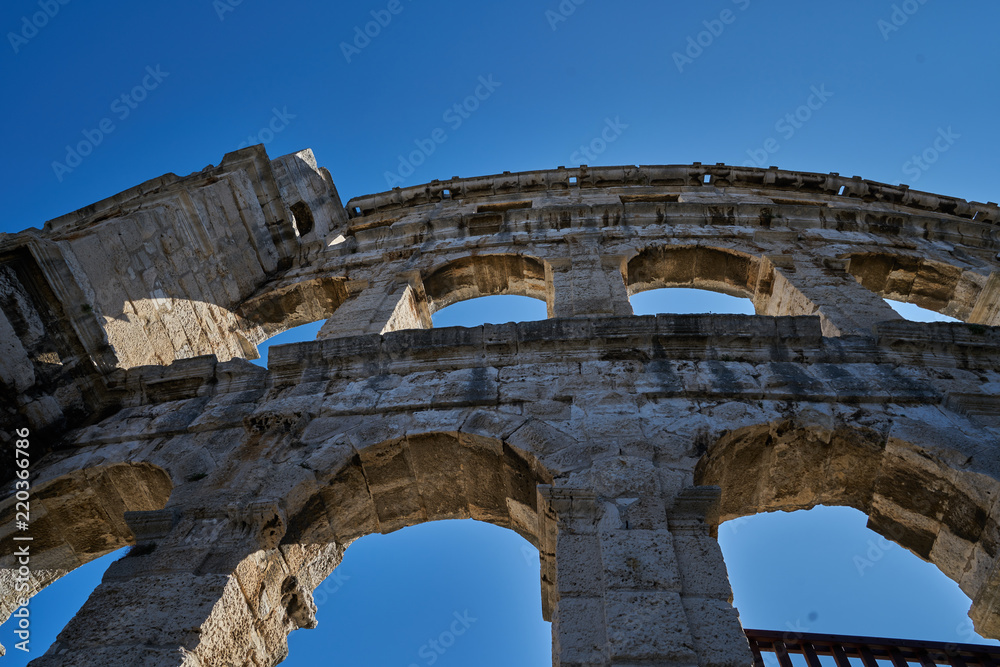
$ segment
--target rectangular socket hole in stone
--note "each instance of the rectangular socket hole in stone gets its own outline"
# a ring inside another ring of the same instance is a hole
[[[443,198],[448,199],[452,198],[451,197],[451,193],[450,189],[443,189],[442,194]]]
[[[358,215],[362,214],[360,213],[362,212],[360,207],[355,207],[354,209],[354,213]]]
[[[576,185],[578,181],[577,177],[572,175],[569,179],[569,184],[572,185]]]
[[[706,174],[704,177],[704,183],[707,184],[711,183],[711,176],[710,174]]]
[[[846,188],[846,186],[841,186],[839,190],[838,195],[843,195]]]

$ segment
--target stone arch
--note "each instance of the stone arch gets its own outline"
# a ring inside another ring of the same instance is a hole
[[[310,619],[311,594],[338,566],[347,547],[355,540],[372,533],[387,533],[430,521],[453,519],[474,519],[513,530],[539,549],[542,565],[542,596],[546,619],[551,603],[554,566],[551,542],[546,541],[543,503],[539,500],[538,485],[551,484],[554,476],[535,456],[503,438],[456,431],[432,432],[410,434],[356,448],[350,445],[328,444],[332,449],[347,449],[338,456],[331,452],[331,460],[340,461],[325,471],[316,471],[316,482],[288,495],[300,499],[288,516],[287,526],[279,546],[286,562],[300,566],[294,586],[287,577],[281,584],[282,605],[287,616],[296,613]],[[275,582],[260,581],[261,590],[256,597],[277,596]],[[286,632],[312,625],[304,622],[284,625]],[[297,599],[287,591],[297,587]]]
[[[552,290],[546,277],[546,267],[543,261],[534,257],[518,254],[482,254],[456,259],[434,269],[422,279],[430,312],[435,312],[460,301],[493,295],[514,295],[535,298],[546,302],[551,317],[552,307]]]
[[[695,483],[722,488],[717,524],[728,519],[764,512],[805,510],[820,504],[849,506],[868,514],[868,528],[901,545],[923,559],[933,563],[974,601],[969,614],[981,635],[1000,637],[1000,608],[997,604],[998,583],[994,570],[1000,548],[1000,526],[995,505],[1000,496],[1000,481],[995,474],[957,463],[973,459],[938,442],[940,436],[918,445],[910,439],[893,437],[882,430],[858,425],[826,426],[780,421],[744,427],[725,434],[710,447],[696,466]]]
[[[166,504],[173,488],[171,478],[162,468],[148,463],[117,463],[76,470],[33,485],[29,499],[30,517],[29,527],[31,560],[29,592],[17,592],[14,581],[18,566],[15,550],[20,544],[11,538],[18,534],[16,496],[0,504],[0,619],[2,624],[17,607],[17,600],[32,596],[50,584],[78,567],[135,542],[135,537],[125,518],[127,512],[161,510]]]
[[[540,484],[551,484],[553,476],[533,455],[499,438],[460,432],[430,432],[408,435],[353,450],[347,460],[333,470],[317,473],[317,488],[299,511],[291,515],[283,543],[335,542],[342,545],[373,532],[386,533],[428,521],[471,518],[514,530],[538,547],[538,512],[536,488]]]
[[[945,262],[905,254],[878,252],[862,252],[847,255],[848,263],[846,269],[860,284],[884,298],[909,303],[968,322],[994,323],[986,312],[990,298],[986,292],[988,277]],[[994,316],[998,305],[993,304]]]
[[[629,296],[648,290],[675,287],[685,287],[719,292],[732,296],[751,299],[756,305],[758,293],[770,294],[770,271],[761,271],[765,264],[761,258],[739,251],[699,245],[655,246],[645,248],[629,261],[625,268],[625,280]]]
[[[59,638],[90,632],[89,618],[102,615],[101,633],[115,631],[116,646],[88,645],[80,649],[93,664],[103,664],[128,646],[129,656],[176,653],[176,649],[149,648],[148,636],[176,644],[202,664],[228,663],[274,665],[288,655],[287,635],[296,629],[316,626],[313,591],[334,571],[349,543],[370,532],[387,532],[430,520],[467,517],[510,528],[541,547],[543,611],[553,595],[553,547],[548,531],[543,534],[538,485],[553,480],[548,468],[532,452],[560,453],[570,442],[551,429],[523,417],[445,411],[435,421],[450,424],[441,430],[414,432],[392,416],[359,420],[315,419],[299,444],[285,449],[303,456],[297,464],[285,457],[270,476],[273,496],[217,507],[203,506],[198,498],[178,498],[170,509],[133,516],[130,521],[143,528],[136,550],[113,566],[82,609]],[[162,608],[183,607],[177,617],[153,629],[133,620],[151,606]],[[61,657],[50,650],[40,664],[60,664]],[[270,436],[281,441],[280,429],[269,429]],[[551,520],[544,521],[545,531],[554,530]]]
[[[245,301],[237,310],[243,325],[243,335],[255,349],[252,358],[256,358],[256,347],[269,338],[299,326],[327,319],[348,299],[347,280],[335,277],[323,277],[304,280],[265,291]]]

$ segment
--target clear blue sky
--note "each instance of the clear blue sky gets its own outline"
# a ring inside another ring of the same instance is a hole
[[[558,0],[481,3],[401,0],[387,25],[364,48],[344,49],[375,15],[385,21],[389,0],[337,3],[186,0],[170,3],[43,1],[53,14],[38,31],[24,27],[41,8],[37,0],[7,0],[0,8],[0,73],[6,98],[0,107],[6,156],[0,167],[5,213],[0,231],[18,232],[169,171],[183,175],[218,162],[227,151],[262,140],[273,157],[311,146],[333,176],[343,198],[443,178],[579,164],[749,163],[851,175],[982,201],[996,200],[1000,44],[995,36],[1000,7],[994,0],[959,3],[911,0],[894,16],[893,2],[851,0],[835,3],[748,0],[675,3],[647,0],[619,3],[588,0],[563,17]],[[327,585],[318,630],[293,633],[290,664],[427,665],[423,646],[450,626],[455,612],[477,619],[435,665],[550,665],[548,627],[540,619],[537,558],[517,535],[485,525],[441,523],[363,539],[349,549],[338,582]],[[883,548],[877,565],[858,574],[853,558],[870,550],[863,516],[848,509],[756,517],[719,532],[746,625],[968,641],[967,601],[939,572],[898,547]],[[108,565],[105,558],[39,595],[33,611],[52,638]],[[481,303],[455,323],[481,322],[486,310],[504,321],[543,317],[519,308],[507,315]],[[7,626],[0,633],[9,654],[0,664],[25,665]],[[478,89],[484,98],[473,112],[448,112]],[[66,152],[82,142],[97,144],[78,162]],[[643,305],[643,309],[677,311],[683,304]],[[607,127],[614,142],[595,143]],[[760,583],[802,581],[801,587]],[[428,149],[430,136],[446,138]]]

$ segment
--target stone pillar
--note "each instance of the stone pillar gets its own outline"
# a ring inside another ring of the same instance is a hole
[[[826,259],[822,264],[807,258],[797,258],[791,262],[791,256],[768,256],[774,267],[772,288],[770,294],[758,294],[755,303],[758,314],[772,316],[820,315],[823,336],[859,335],[872,336],[874,325],[880,322],[903,319],[880,296],[864,287],[846,271],[846,261]]]
[[[323,325],[317,337],[321,339],[383,333],[404,329],[421,328],[431,328],[432,321],[422,283],[418,273],[405,273],[393,279],[378,281],[374,283],[354,282],[348,286],[350,296]]]
[[[708,667],[744,667],[753,661],[736,612],[732,607],[728,577],[717,542],[707,533],[703,489],[691,490],[668,520],[662,499],[657,496],[609,499],[587,490],[543,487],[542,496],[547,502],[547,516],[558,522],[555,538],[555,603],[553,613],[553,664],[558,667],[605,667],[641,664],[681,664]],[[717,500],[718,490],[712,486],[706,495]]]
[[[299,627],[316,627],[311,591],[318,581],[302,566],[304,559],[289,556],[278,544],[285,531],[284,515],[276,501],[262,501],[223,510],[165,510],[125,514],[138,542],[126,557],[112,564],[102,582],[45,655],[31,662],[32,667],[105,667],[109,665],[142,665],[146,667],[206,667],[210,665],[252,665],[259,667],[277,665],[287,654],[287,633]]]
[[[549,300],[552,305],[551,317],[601,316],[628,316],[633,314],[622,271],[626,258],[620,255],[599,255],[599,234],[594,236],[582,235],[569,240],[571,256],[563,258],[552,258],[547,260],[546,279],[553,292]]]
[[[752,658],[737,611],[732,605],[732,590],[720,545],[709,529],[718,524],[719,487],[691,487],[681,492],[669,514],[669,524],[680,573],[683,594],[682,601],[701,667],[730,667],[751,665]]]

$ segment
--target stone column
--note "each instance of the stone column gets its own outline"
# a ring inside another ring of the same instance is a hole
[[[720,545],[710,533],[710,527],[718,525],[719,487],[690,487],[681,492],[669,514],[669,525],[680,573],[683,594],[682,602],[698,655],[698,664],[702,667],[730,667],[751,665],[752,658],[737,611],[732,605],[732,590]]]
[[[109,665],[142,665],[146,667],[206,667],[210,665],[252,665],[259,667],[277,665],[287,654],[287,634],[294,629],[316,627],[311,591],[317,582],[303,565],[307,559],[290,557],[286,548],[277,546],[285,531],[284,515],[276,501],[262,501],[223,510],[173,509],[125,514],[138,543],[123,559],[114,563],[82,609],[64,629],[46,654],[30,663],[34,667],[105,667]]]
[[[549,300],[552,305],[551,317],[601,316],[628,316],[633,314],[622,272],[625,255],[600,255],[599,234],[587,235],[577,235],[567,242],[572,254],[568,257],[547,259],[546,278],[553,293]]]
[[[555,541],[555,603],[553,613],[553,664],[558,667],[605,667],[644,664],[696,664],[706,667],[744,667],[753,661],[735,610],[731,607],[728,578],[717,542],[709,536],[704,514],[706,491],[694,489],[678,502],[678,509],[668,521],[662,499],[656,496],[608,499],[588,490],[544,487],[541,494],[547,502],[547,517],[557,522]],[[706,495],[717,499],[718,489],[710,488]]]
[[[820,315],[823,335],[828,336],[858,335],[873,336],[873,325],[880,322],[903,319],[880,296],[864,287],[846,271],[846,261],[826,259],[822,264],[812,259],[787,256],[767,256],[774,266],[771,294],[759,295],[754,301],[759,315],[775,316]]]
[[[323,325],[317,337],[321,339],[383,333],[410,328],[430,328],[432,324],[425,293],[418,273],[405,273],[388,280],[381,280],[370,284],[366,281],[350,283],[348,287],[350,296]]]

